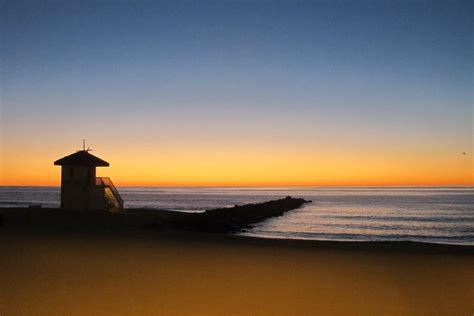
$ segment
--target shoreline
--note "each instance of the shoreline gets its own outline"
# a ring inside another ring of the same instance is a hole
[[[186,242],[190,241],[211,244],[215,243],[222,244],[250,246],[279,248],[286,249],[359,251],[405,253],[447,254],[474,255],[474,246],[466,245],[431,243],[412,241],[347,241],[315,240],[272,238],[248,236],[236,234],[221,234],[174,230],[162,231],[155,231],[147,229],[101,230],[73,230],[18,227],[0,228],[0,236],[5,235],[13,237],[30,236],[60,237],[93,238],[106,239],[127,240],[163,240],[181,242]]]
[[[38,208],[0,208],[0,233],[4,232],[25,234],[56,235],[100,236],[114,238],[118,237],[131,238],[171,238],[177,240],[188,240],[193,237],[198,240],[215,242],[219,240],[253,244],[255,245],[312,249],[372,250],[418,252],[432,253],[436,252],[474,254],[474,246],[470,245],[438,243],[402,240],[398,241],[353,241],[263,237],[257,236],[248,236],[235,233],[182,229],[181,225],[174,225],[174,222],[181,222],[184,218],[185,223],[193,220],[197,213],[185,213],[165,210],[137,209],[127,210],[123,213],[113,213],[102,211],[70,211],[58,209]],[[166,223],[162,229],[156,229],[156,223]],[[168,222],[173,224],[168,226]]]

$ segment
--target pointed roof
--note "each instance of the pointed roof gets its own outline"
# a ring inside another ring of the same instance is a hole
[[[54,165],[65,165],[86,166],[109,166],[109,163],[91,154],[85,150],[81,150],[55,161]]]

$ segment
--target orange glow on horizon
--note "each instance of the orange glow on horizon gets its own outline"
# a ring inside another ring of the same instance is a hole
[[[174,148],[164,148],[158,152],[152,151],[132,151],[128,156],[115,151],[93,153],[111,163],[109,168],[97,168],[97,176],[109,176],[117,186],[175,186],[179,187],[194,186],[260,187],[339,186],[448,186],[457,185],[474,186],[472,158],[466,156],[452,157],[440,154],[425,161],[418,158],[423,155],[411,152],[399,153],[397,156],[385,153],[381,154],[367,148],[363,151],[349,153],[297,150],[284,152],[276,149],[241,148],[237,147],[216,153],[206,149],[185,151]],[[52,152],[39,152],[35,155],[3,155],[0,179],[0,185],[48,185],[57,186],[60,182],[60,167],[53,165],[53,161],[67,154],[62,152],[53,156]]]

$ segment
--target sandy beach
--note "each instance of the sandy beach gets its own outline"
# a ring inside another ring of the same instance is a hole
[[[471,315],[474,310],[474,256],[471,248],[447,247],[423,247],[419,245],[383,245],[267,240],[244,237],[163,232],[83,233],[46,232],[35,230],[8,229],[4,227],[0,231],[1,270],[0,311],[2,315],[429,315]]]

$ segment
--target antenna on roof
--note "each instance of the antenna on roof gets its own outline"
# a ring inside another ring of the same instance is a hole
[[[87,152],[92,151],[92,149],[88,147],[87,148],[86,150],[85,139],[83,139],[83,147],[82,151],[86,151]]]

